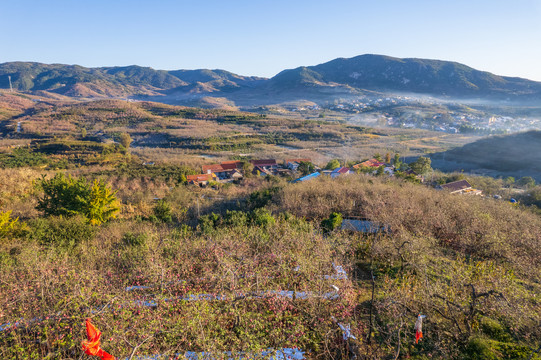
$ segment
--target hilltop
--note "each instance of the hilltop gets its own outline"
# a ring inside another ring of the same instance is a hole
[[[461,97],[485,97],[523,99],[538,98],[541,94],[541,83],[519,78],[498,76],[488,72],[480,71],[459,63],[447,61],[411,58],[396,58],[387,56],[367,54],[348,59],[340,58],[316,66],[302,67],[281,72],[270,80],[273,86],[278,87],[294,86],[298,87],[317,86],[349,86],[355,89],[423,94],[440,96],[445,95]]]

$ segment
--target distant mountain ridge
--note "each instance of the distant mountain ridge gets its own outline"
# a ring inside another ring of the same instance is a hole
[[[317,92],[324,94],[333,88],[352,93],[363,90],[423,94],[437,96],[465,97],[531,101],[541,99],[541,83],[521,78],[499,76],[488,72],[480,71],[459,63],[447,61],[409,58],[403,59],[380,55],[362,55],[352,58],[340,58],[318,65],[285,70],[270,79],[259,77],[238,75],[224,70],[179,70],[167,71],[138,66],[88,68],[76,65],[46,64],[27,62],[13,62],[0,64],[0,88],[9,88],[8,75],[17,91],[48,91],[73,97],[168,96],[174,93],[177,98],[183,95],[225,97],[237,92],[241,93],[248,91],[250,96],[254,98],[284,93],[294,96]]]
[[[408,92],[435,95],[468,96],[537,97],[541,96],[541,83],[525,79],[499,76],[488,72],[480,71],[459,63],[447,61],[410,58],[402,59],[379,55],[363,55],[352,58],[339,58],[316,66],[302,67],[283,71],[270,80],[276,86],[284,85],[309,86],[315,86],[323,84],[339,84],[349,86],[353,88],[379,91]]]

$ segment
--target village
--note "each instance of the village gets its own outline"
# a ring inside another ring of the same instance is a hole
[[[331,164],[331,162],[324,168],[314,165],[310,159],[306,158],[298,159],[287,159],[280,163],[275,159],[269,159],[242,161],[226,161],[218,164],[202,165],[202,174],[191,175],[187,175],[187,183],[206,187],[210,182],[224,183],[233,182],[249,176],[278,176],[286,178],[291,178],[291,182],[299,182],[308,180],[324,174],[333,178],[354,173],[364,172],[368,173],[373,172],[375,174],[379,171],[391,176],[393,176],[395,171],[394,165],[384,163],[375,159],[367,160],[349,167],[344,166],[340,166],[337,160]]]
[[[522,116],[513,116],[494,113],[485,113],[462,107],[459,103],[446,102],[430,96],[422,97],[405,96],[389,94],[385,97],[373,97],[363,96],[350,99],[342,99],[323,105],[322,109],[341,113],[352,114],[350,121],[371,123],[375,121],[378,126],[384,126],[411,129],[415,128],[456,134],[461,133],[502,134],[535,129],[541,129],[541,120]],[[300,108],[295,111],[316,109],[312,108]],[[441,106],[448,107],[448,111],[442,111]]]
[[[205,187],[215,183],[228,183],[237,182],[245,177],[256,176],[276,176],[290,179],[291,183],[304,182],[322,176],[328,176],[333,179],[342,176],[358,173],[363,173],[378,176],[397,176],[416,183],[425,183],[425,178],[421,172],[414,170],[417,160],[410,166],[399,161],[398,156],[391,160],[389,155],[384,161],[380,156],[357,163],[351,166],[340,166],[339,160],[332,160],[323,168],[313,164],[311,160],[307,158],[289,159],[279,162],[275,159],[267,159],[243,161],[236,160],[222,162],[218,164],[202,165],[202,174],[186,175],[187,184]],[[426,184],[432,185],[439,190],[445,190],[453,194],[482,195],[482,191],[474,188],[467,180],[462,179],[444,184]]]

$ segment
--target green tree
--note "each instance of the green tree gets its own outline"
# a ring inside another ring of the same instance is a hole
[[[330,232],[340,227],[343,221],[342,215],[340,214],[341,213],[333,212],[329,217],[321,221],[321,226],[325,232]]]
[[[385,156],[385,162],[386,164],[390,164],[391,162],[391,156],[389,152],[387,152]]]
[[[117,193],[108,188],[102,180],[95,180],[90,190],[90,194],[86,200],[86,205],[83,214],[93,225],[99,225],[111,219],[115,218],[120,209],[119,204],[115,195]]]
[[[87,202],[90,196],[90,189],[84,178],[75,179],[70,176],[65,176],[61,173],[57,173],[52,179],[45,179],[44,175],[38,183],[38,187],[43,191],[43,196],[38,199],[37,210],[42,211],[45,215],[60,216],[71,216],[84,213]]]
[[[253,171],[254,167],[253,164],[248,161],[242,161],[241,163],[241,167],[243,174],[243,175],[245,178],[249,178],[253,176]]]
[[[400,168],[400,167],[402,163],[400,159],[400,155],[399,153],[395,153],[393,161],[393,164],[397,169]]]
[[[162,199],[157,202],[153,209],[154,216],[159,220],[165,223],[170,223],[173,221],[172,218],[172,210],[170,204],[166,201]]]
[[[385,173],[383,164],[382,166],[379,166],[376,171],[376,176],[383,176]]]
[[[518,180],[517,184],[523,186],[527,188],[534,187],[536,183],[534,178],[530,176],[525,176],[527,177],[523,177]]]
[[[65,216],[82,215],[92,224],[98,225],[115,217],[119,210],[119,205],[116,199],[115,193],[110,189],[101,181],[95,180],[92,186],[88,185],[85,178],[76,179],[66,175],[59,173],[49,180],[42,177],[37,186],[43,190],[43,195],[38,198],[38,205],[35,207],[46,215],[59,216]]]
[[[87,132],[86,128],[82,128],[81,131],[81,137],[84,138],[87,136]]]
[[[426,157],[421,156],[415,161],[410,164],[410,168],[418,174],[425,174],[431,171],[432,171],[431,164],[431,159]]]
[[[131,136],[127,133],[122,133],[119,140],[121,145],[127,150],[128,150],[132,142],[132,140]]]
[[[505,185],[509,187],[513,187],[512,186],[515,182],[515,178],[510,176],[508,178],[507,176],[504,180]]]
[[[329,170],[333,170],[340,167],[340,163],[338,159],[334,159],[330,161],[329,161],[326,166],[325,169]]]
[[[311,162],[301,161],[299,165],[298,170],[299,171],[303,174],[301,175],[307,175],[312,173],[315,171],[315,167]]]

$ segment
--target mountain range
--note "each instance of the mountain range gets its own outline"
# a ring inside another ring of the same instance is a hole
[[[256,103],[268,103],[299,99],[327,99],[335,96],[356,95],[374,92],[419,94],[442,97],[530,102],[541,100],[541,83],[521,78],[499,76],[485,71],[480,71],[459,63],[446,61],[410,58],[403,59],[379,55],[363,55],[351,58],[340,58],[315,66],[306,66],[285,70],[270,78],[238,75],[224,70],[179,70],[167,71],[138,66],[88,68],[76,65],[46,64],[27,62],[12,62],[0,64],[0,88],[8,89],[10,76],[13,88],[20,91],[45,92],[80,98],[127,97],[175,103],[181,103],[207,97],[222,98],[236,102],[249,101]]]

